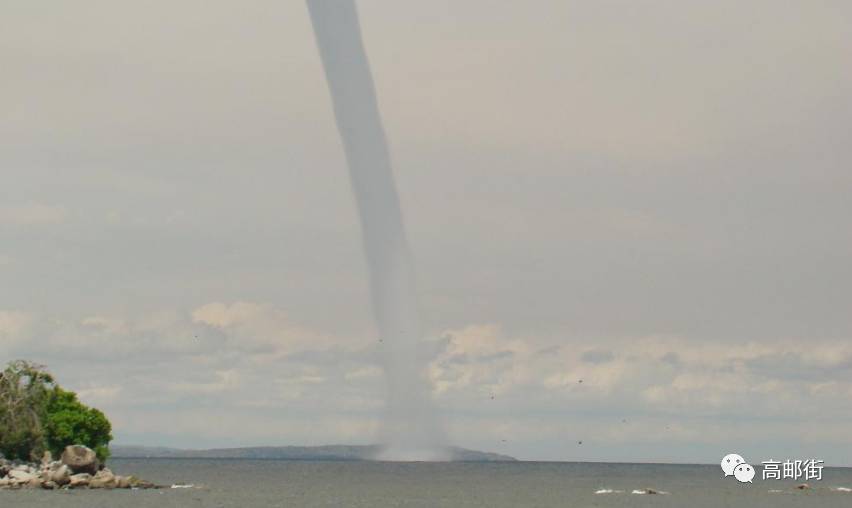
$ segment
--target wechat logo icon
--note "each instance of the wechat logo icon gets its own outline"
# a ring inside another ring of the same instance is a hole
[[[753,483],[753,479],[755,475],[755,469],[749,464],[748,464],[742,456],[738,454],[728,454],[721,460],[721,466],[725,477],[734,476],[740,483]]]

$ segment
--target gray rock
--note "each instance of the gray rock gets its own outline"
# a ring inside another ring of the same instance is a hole
[[[74,488],[87,487],[92,479],[91,475],[87,473],[81,473],[70,476],[69,481],[69,487]]]
[[[69,445],[64,450],[61,457],[61,462],[71,468],[72,472],[76,474],[83,473],[95,474],[98,470],[99,464],[97,457],[94,451],[87,447],[79,445]]]
[[[139,489],[162,488],[152,483],[130,476],[115,475],[109,468],[99,466],[93,450],[80,446],[67,447],[62,461],[52,461],[46,456],[40,465],[0,460],[0,490],[20,489],[24,488],[54,490],[65,488],[82,488],[101,489],[130,488]],[[73,466],[90,469],[94,465],[97,469],[92,473],[75,471]]]
[[[109,469],[104,469],[97,472],[94,477],[90,480],[89,485],[92,488],[102,488],[109,489],[116,488],[118,485],[116,478]]]
[[[69,467],[63,464],[49,474],[49,480],[61,486],[70,483],[71,471]]]
[[[9,478],[15,482],[20,483],[27,483],[31,480],[37,477],[33,474],[25,470],[13,469],[8,475]]]
[[[139,479],[134,476],[131,476],[127,479],[130,483],[131,488],[140,489],[146,489],[159,488],[158,486],[148,481]]]

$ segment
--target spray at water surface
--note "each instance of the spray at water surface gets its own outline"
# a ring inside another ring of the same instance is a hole
[[[429,385],[425,376],[425,363],[420,349],[422,337],[417,306],[413,269],[388,149],[368,60],[363,44],[354,0],[306,0],[331,95],[338,129],[344,146],[352,187],[357,202],[369,274],[373,310],[384,353],[388,388],[387,413],[383,438],[386,448],[381,458],[392,460],[436,460],[446,458],[442,435],[430,398]]]

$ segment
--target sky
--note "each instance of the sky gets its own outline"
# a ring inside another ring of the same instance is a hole
[[[799,1],[421,1],[359,0],[360,17],[392,156],[415,266],[420,308],[428,341],[432,394],[452,443],[533,460],[667,461],[713,463],[733,451],[753,461],[820,458],[830,465],[852,465],[852,234],[852,65],[852,4],[843,0]],[[372,443],[380,426],[386,389],[372,316],[356,209],[306,6],[298,0],[87,2],[4,1],[0,29],[0,177],[0,362],[23,357],[45,365],[85,402],[104,410],[114,425],[115,443],[191,447],[347,443]]]

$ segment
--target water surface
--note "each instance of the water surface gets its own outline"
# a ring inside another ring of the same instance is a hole
[[[195,484],[195,488],[140,491],[0,491],[0,507],[110,507],[228,507],[251,508],[286,507],[609,507],[640,506],[707,508],[735,507],[740,508],[789,507],[852,507],[852,492],[833,491],[830,487],[852,487],[852,468],[827,468],[822,482],[810,482],[816,487],[809,492],[792,489],[796,482],[755,479],[754,484],[740,484],[732,478],[722,479],[719,466],[523,462],[509,463],[418,463],[157,459],[113,459],[109,465],[117,474],[133,474],[160,484]],[[632,494],[633,489],[649,488],[670,492],[664,495]],[[606,489],[620,490],[624,493],[595,494]]]

